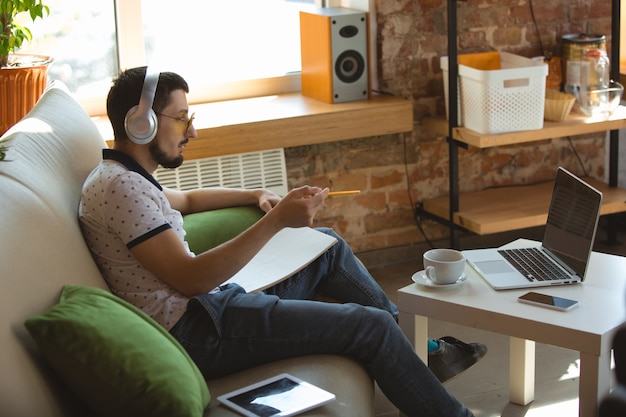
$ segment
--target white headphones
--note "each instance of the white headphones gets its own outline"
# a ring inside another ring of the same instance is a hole
[[[152,110],[153,103],[160,72],[151,72],[150,68],[146,68],[146,74],[142,90],[139,104],[131,108],[127,113],[124,121],[124,125],[127,135],[132,142],[139,144],[146,144],[153,140],[156,134],[158,125],[156,113]]]

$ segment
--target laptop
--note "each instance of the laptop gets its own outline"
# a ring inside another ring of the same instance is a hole
[[[584,280],[597,229],[603,194],[560,166],[557,171],[542,243],[540,247],[508,249],[494,248],[467,250],[463,251],[469,264],[496,290],[525,288],[582,283]]]

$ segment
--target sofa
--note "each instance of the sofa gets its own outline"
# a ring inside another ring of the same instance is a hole
[[[310,416],[374,416],[374,387],[372,379],[362,366],[349,358],[329,355],[310,356],[275,362],[216,380],[199,381],[197,369],[163,329],[110,293],[83,240],[77,218],[77,209],[83,180],[101,159],[101,150],[106,144],[92,120],[61,83],[56,82],[49,86],[32,111],[0,138],[0,145],[8,148],[5,161],[0,162],[0,232],[2,236],[0,254],[1,295],[0,312],[2,331],[0,338],[0,415],[14,417],[182,415],[224,416],[237,414],[220,405],[216,398],[221,394],[284,372],[310,382],[336,394],[336,401],[303,414]],[[205,213],[189,221],[188,235],[192,249],[217,243],[204,241],[201,231],[215,214],[222,225],[230,222],[229,233],[236,233],[254,214],[238,213],[241,218],[223,211],[219,213]],[[170,391],[179,391],[183,401],[192,401],[184,395],[194,395],[195,409],[182,412],[175,408],[152,409],[152,404],[168,402]],[[94,339],[109,331],[115,332],[107,339]],[[146,352],[155,350],[160,357],[146,357]],[[153,381],[151,372],[158,369],[160,373]],[[144,333],[153,339],[142,339]],[[167,381],[158,380],[165,374]]]

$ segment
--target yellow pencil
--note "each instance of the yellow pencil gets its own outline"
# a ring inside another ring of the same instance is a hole
[[[328,193],[329,198],[330,197],[335,196],[350,195],[359,194],[360,192],[360,190],[348,190],[344,191],[332,191]]]

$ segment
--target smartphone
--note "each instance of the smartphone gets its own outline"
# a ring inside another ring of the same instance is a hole
[[[565,298],[542,294],[535,292],[529,292],[517,298],[519,302],[545,307],[561,311],[568,311],[578,306],[578,301]]]

